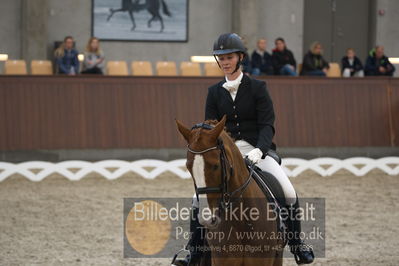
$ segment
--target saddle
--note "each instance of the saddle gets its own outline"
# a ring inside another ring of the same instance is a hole
[[[261,169],[255,166],[254,167],[253,177],[255,181],[264,194],[268,201],[268,202],[272,202],[276,201],[276,204],[277,202],[279,206],[286,206],[286,202],[284,193],[283,189],[280,184],[276,177],[269,173],[261,170]]]
[[[276,204],[276,209],[275,207],[277,217],[279,217],[278,227],[279,231],[284,232],[287,226],[286,226],[281,218],[280,213],[281,208],[286,206],[286,201],[283,189],[276,177],[269,173],[261,170],[260,168],[255,165],[251,165],[251,164],[247,159],[245,162],[249,171],[253,170],[252,177],[264,194],[267,200],[267,202]],[[281,159],[278,154],[274,152],[268,152],[268,156],[270,156],[274,159],[281,165]]]

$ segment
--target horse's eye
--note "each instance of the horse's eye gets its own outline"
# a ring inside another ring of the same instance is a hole
[[[219,165],[216,164],[212,166],[212,169],[215,171],[218,169]]]

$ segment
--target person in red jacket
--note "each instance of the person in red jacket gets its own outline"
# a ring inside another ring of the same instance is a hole
[[[297,75],[296,70],[296,61],[293,54],[290,50],[287,49],[285,41],[283,38],[279,37],[275,41],[276,48],[273,50],[272,59],[273,66],[275,75],[282,75],[295,76]]]

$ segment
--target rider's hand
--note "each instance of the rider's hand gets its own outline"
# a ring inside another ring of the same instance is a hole
[[[252,150],[248,153],[246,155],[250,161],[251,161],[256,164],[257,163],[261,160],[263,154],[261,150],[258,148],[256,148]]]

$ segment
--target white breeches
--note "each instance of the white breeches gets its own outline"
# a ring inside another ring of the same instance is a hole
[[[283,168],[272,158],[270,156],[266,156],[265,158],[260,161],[257,165],[260,169],[273,175],[279,182],[283,190],[286,199],[286,203],[289,205],[294,204],[296,200],[296,194],[295,190],[288,177],[283,170]],[[235,142],[235,143],[239,149],[243,157],[254,148],[251,144],[243,140],[239,140]]]
[[[346,68],[345,68],[343,72],[343,77],[351,77],[351,73],[350,69]],[[354,77],[364,77],[364,71],[362,70],[355,72]]]
[[[285,173],[282,168],[274,159],[269,156],[264,157],[257,165],[260,169],[273,175],[279,182],[283,190],[286,199],[286,203],[289,205],[295,204],[296,200],[296,194],[295,190],[288,177]],[[235,143],[239,149],[243,157],[254,148],[251,144],[243,140],[237,140]],[[193,206],[198,207],[198,203],[197,198],[195,193],[193,196]]]

